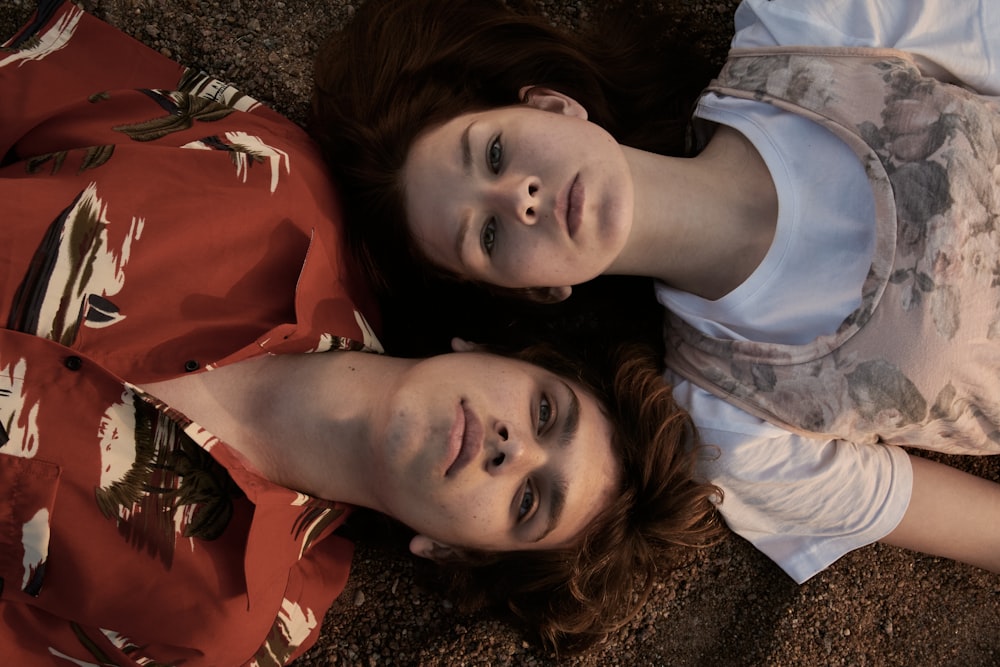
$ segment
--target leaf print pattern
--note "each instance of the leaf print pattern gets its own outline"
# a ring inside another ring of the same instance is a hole
[[[22,526],[22,544],[24,552],[24,557],[22,565],[23,575],[21,590],[30,595],[38,596],[44,576],[50,534],[49,527],[49,513],[47,508],[41,508],[29,521]]]
[[[859,364],[845,376],[848,382],[848,392],[859,412],[863,417],[873,422],[889,421],[901,424],[915,423],[923,419],[927,411],[926,401],[909,378],[891,363],[881,359],[873,359]]]
[[[147,667],[175,667],[178,663],[169,663],[153,660],[146,657],[142,653],[143,647],[136,643],[131,639],[117,632],[105,629],[100,629],[107,639],[124,653],[135,663]]]
[[[180,94],[110,90],[80,100],[90,124],[65,117],[75,133],[92,131],[96,139],[45,148],[27,167],[38,186],[57,194],[36,236],[25,237],[17,274],[5,274],[13,345],[0,349],[0,456],[10,473],[44,470],[46,484],[32,484],[29,491],[49,503],[53,531],[47,563],[40,557],[43,541],[32,539],[31,548],[21,540],[39,532],[44,512],[32,518],[35,503],[12,523],[8,543],[17,553],[5,577],[8,597],[21,585],[36,592],[41,574],[46,574],[42,602],[59,617],[81,620],[75,640],[63,620],[48,633],[41,626],[19,639],[43,650],[48,643],[54,664],[240,664],[251,657],[275,625],[272,655],[288,655],[288,647],[310,632],[314,638],[325,607],[341,588],[350,560],[350,546],[332,539],[336,548],[317,549],[316,538],[326,538],[349,509],[312,503],[289,507],[292,492],[245,472],[224,442],[214,452],[254,494],[252,502],[241,495],[226,472],[178,430],[181,427],[150,418],[138,389],[122,385],[109,374],[130,377],[165,351],[160,341],[183,337],[184,343],[204,341],[206,350],[183,358],[220,359],[260,355],[252,334],[215,332],[228,326],[226,316],[212,313],[211,323],[168,302],[162,309],[146,299],[142,318],[127,305],[143,297],[130,284],[141,264],[154,273],[170,250],[146,248],[158,238],[183,244],[135,205],[151,186],[169,199],[170,182],[138,183],[108,172],[151,153],[123,132],[109,129],[124,124],[143,139],[168,131],[158,143],[169,146],[167,162],[196,163],[192,168],[208,178],[238,187],[243,178],[266,199],[266,187],[287,190],[296,154],[313,154],[304,135],[271,112],[244,119],[224,109],[252,110],[258,103],[220,82],[195,76],[179,83]],[[179,72],[156,52],[140,48],[67,2],[39,1],[59,8],[39,32],[68,14],[82,17],[68,48],[50,52],[42,74],[48,91],[72,78],[72,60],[93,56],[85,52],[89,44],[106,56],[122,48],[135,56],[104,71],[88,70],[98,84],[148,72],[153,85],[171,89]],[[343,286],[325,279],[336,262],[311,275],[321,296],[303,303],[306,312],[318,301],[322,308],[312,327],[295,332],[288,347],[315,345],[320,332],[355,332],[348,310],[346,319],[323,299],[339,295]],[[250,141],[236,141],[242,154],[193,154],[177,146],[213,134],[228,142],[223,130],[243,129],[283,152],[259,152]],[[170,325],[146,327],[149,340],[121,351],[89,354],[108,335],[120,339],[123,318],[135,324],[147,314]],[[252,307],[263,331],[276,327],[282,333],[294,324],[293,292]],[[288,234],[280,239],[280,248],[305,253],[306,244],[298,239],[310,223],[293,211]],[[316,235],[336,244],[338,215],[335,198],[321,197],[322,219],[335,225]],[[253,257],[253,235],[233,216],[226,222],[246,240],[247,257]],[[306,587],[282,606],[283,578]],[[59,352],[48,340],[30,340],[12,330],[68,342],[70,351]],[[46,44],[38,35],[21,44],[41,58]],[[83,368],[71,370],[60,363],[70,353],[84,357]],[[161,624],[134,623],[133,614],[146,608]],[[291,289],[301,267],[276,272]],[[320,183],[321,169],[294,176],[304,183]],[[219,603],[190,606],[191,590]],[[168,218],[185,207],[166,204],[155,216]],[[6,67],[18,68],[12,51],[0,51]],[[186,135],[169,132],[180,115],[180,126],[191,123]],[[23,394],[20,380],[29,371],[31,393]],[[80,390],[67,393],[60,376]],[[26,156],[9,154],[9,165]]]
[[[84,156],[77,173],[81,174],[85,171],[103,166],[113,155],[115,146],[111,145],[89,147],[84,149],[76,149],[83,152]],[[26,172],[30,174],[39,173],[45,165],[51,162],[51,175],[56,175],[60,170],[66,158],[71,151],[59,151],[59,152],[44,154],[30,158],[25,161]]]
[[[234,110],[220,103],[179,91],[143,90],[147,95],[155,101],[166,111],[167,115],[132,124],[116,126],[112,128],[129,136],[132,140],[144,142],[154,141],[173,133],[190,129],[196,121],[209,122],[220,120],[231,114]]]
[[[63,163],[68,155],[68,151],[59,151],[59,152],[44,154],[32,157],[25,160],[25,173],[34,174],[40,173],[45,165],[51,162],[51,175],[57,174],[61,169]]]
[[[37,394],[30,391],[30,384],[25,382],[28,371],[27,359],[19,358],[11,363],[0,362],[0,457],[15,457],[21,459],[34,459],[39,450],[39,429],[38,418],[40,406]],[[14,509],[8,508],[11,521],[21,521],[19,536],[12,529],[6,539],[20,541],[23,554],[21,565],[21,591],[36,597],[39,593],[44,579],[49,550],[50,533],[49,512],[48,507],[38,507],[30,517],[22,516],[18,519],[17,505],[22,504],[28,512],[34,509],[18,490],[15,483],[13,492],[8,486],[3,490],[22,496],[20,503],[14,502]]]
[[[368,321],[359,311],[354,310],[355,319],[363,335],[363,342],[366,350],[384,354],[384,348]]]
[[[37,399],[29,399],[29,392],[24,380],[27,370],[27,360],[20,359],[7,365],[0,365],[0,452],[7,455],[31,458],[37,453],[39,428],[38,423],[38,415],[39,407]]]
[[[991,159],[989,155],[977,155],[982,151],[995,153],[995,142],[983,141],[989,124],[982,124],[962,98],[951,95],[948,89],[908,68],[892,68],[884,75],[889,88],[881,115],[882,127],[867,126],[864,133],[885,167],[895,192],[899,231],[898,252],[915,259],[907,268],[912,279],[902,293],[904,311],[920,307],[926,294],[941,290],[932,300],[932,307],[938,315],[938,333],[950,339],[960,326],[960,292],[947,284],[947,279],[957,274],[940,275],[938,281],[931,277],[942,267],[941,251],[965,248],[990,227],[1000,211],[995,193],[995,181],[991,187],[974,174],[982,169],[977,158]],[[956,202],[951,186],[953,169],[972,177],[954,195],[966,201]],[[956,224],[947,214],[957,202],[964,212],[965,224]],[[976,205],[986,214],[982,224],[976,224],[967,211]],[[969,153],[952,147],[960,136],[969,145]],[[998,246],[992,241],[989,255],[995,260]],[[963,168],[956,169],[955,160],[964,162]]]
[[[294,652],[309,636],[318,624],[317,620],[312,610],[308,608],[303,608],[294,602],[287,599],[283,599],[280,612],[265,643],[259,650],[250,664],[256,667],[278,667],[285,665]]]
[[[75,7],[59,18],[48,31],[40,35],[34,35],[27,41],[19,45],[16,51],[0,59],[0,68],[11,66],[20,66],[29,61],[38,61],[66,47],[76,30],[80,20],[84,13],[82,9]]]
[[[292,535],[298,540],[305,534],[301,542],[299,554],[299,559],[312,544],[314,540],[322,534],[325,529],[343,515],[343,509],[331,507],[331,502],[310,497],[299,493],[294,505],[306,507],[295,521],[292,528]]]
[[[308,351],[312,353],[318,352],[339,351],[360,351],[364,350],[363,344],[349,337],[325,333],[319,337],[315,346]]]
[[[69,656],[50,647],[50,651],[54,656],[62,658],[68,662],[79,665],[93,665],[93,667],[99,667],[117,664],[115,660],[105,651],[100,648],[95,640],[89,636],[82,626],[72,621],[70,625],[79,642],[98,662],[94,663],[83,663]],[[107,630],[101,630],[104,636],[131,658],[134,664],[139,664],[145,667],[176,667],[177,663],[166,663],[146,658],[141,654],[142,648],[126,637],[115,632]]]
[[[105,516],[116,520],[121,534],[133,545],[160,559],[167,568],[171,567],[176,537],[210,540],[219,538],[233,515],[233,500],[243,496],[242,492],[223,467],[183,432],[182,427],[127,388],[121,402],[108,408],[101,423],[102,476],[100,486],[94,491],[97,505]]]
[[[53,222],[36,254],[30,270],[19,286],[8,321],[7,328],[29,333],[68,345],[72,343],[80,326],[100,328],[112,325],[126,316],[107,306],[94,318],[89,317],[90,295],[100,295],[104,304],[111,304],[110,299],[122,289],[133,242],[141,238],[144,220],[133,217],[119,249],[109,248],[107,206],[97,194],[96,184],[91,183],[63,213]]]
[[[217,137],[208,137],[196,142],[185,144],[183,148],[204,150],[209,149],[229,151],[236,170],[236,176],[246,183],[249,170],[254,163],[268,162],[271,174],[270,179],[270,192],[275,193],[283,167],[284,174],[290,173],[289,157],[286,152],[268,145],[258,137],[242,132],[226,132],[224,140]]]
[[[80,643],[99,661],[101,665],[109,665],[114,664],[110,656],[99,647],[94,640],[89,637],[81,626],[77,623],[71,621],[71,626]],[[62,656],[68,658],[68,656]]]
[[[883,50],[794,49],[744,50],[729,58],[712,92],[767,102],[787,112],[801,114],[826,127],[855,151],[870,180],[875,201],[876,248],[858,308],[833,332],[804,345],[783,345],[719,339],[702,335],[671,314],[664,332],[668,345],[667,363],[679,374],[756,415],[796,432],[863,443],[885,442],[967,454],[1000,453],[1000,179],[1000,101],[922,76],[905,54]]]
[[[249,112],[260,106],[259,102],[253,98],[243,93],[231,85],[212,77],[203,71],[187,68],[178,84],[177,90],[217,102],[229,108],[243,112]]]
[[[707,378],[729,395],[747,401],[765,395],[778,405],[794,405],[796,410],[796,421],[800,428],[810,432],[819,433],[827,432],[836,421],[838,415],[851,408],[848,396],[848,380],[841,371],[845,367],[849,367],[851,360],[841,362],[840,355],[832,354],[828,364],[815,363],[809,366],[808,371],[797,376],[794,382],[781,381],[770,365],[734,360],[724,371],[708,365],[705,369]]]
[[[115,505],[133,502],[140,496],[143,482],[142,475],[136,472],[137,464],[148,467],[153,455],[152,441],[145,429],[136,428],[136,398],[130,389],[123,392],[121,401],[108,407],[101,419],[97,434],[100,440],[101,464],[101,473],[98,498],[103,513],[108,517],[116,514]],[[133,493],[114,491],[119,487],[135,489]]]

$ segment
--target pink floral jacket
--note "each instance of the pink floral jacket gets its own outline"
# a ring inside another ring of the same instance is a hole
[[[725,340],[701,334],[675,316],[668,315],[665,330],[668,364],[678,373],[720,397],[764,419],[799,433],[866,443],[883,442],[957,453],[983,454],[1000,453],[1000,107],[995,100],[923,75],[906,53],[882,49],[781,47],[763,50],[734,50],[710,91],[762,101],[821,123],[852,147],[868,173],[876,203],[876,246],[869,273],[863,285],[861,304],[834,332],[801,346]]]

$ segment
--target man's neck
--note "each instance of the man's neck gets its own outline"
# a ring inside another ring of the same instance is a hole
[[[371,443],[378,434],[378,408],[397,375],[414,361],[358,352],[333,352],[329,353],[262,357],[237,363],[194,375],[146,385],[142,388],[177,409],[243,455],[255,469],[272,482],[319,497],[368,506],[373,505],[366,480],[372,465]]]

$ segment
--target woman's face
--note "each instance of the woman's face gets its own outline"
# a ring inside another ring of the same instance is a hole
[[[620,477],[611,444],[612,429],[597,400],[579,386],[531,363],[470,350],[421,360],[387,388],[384,402],[377,407],[383,427],[374,437],[377,464],[371,486],[379,508],[417,531],[412,548],[418,555],[431,556],[431,544],[499,551],[547,549],[570,545],[609,502]]]
[[[525,104],[461,115],[420,135],[411,148],[402,173],[409,229],[424,254],[435,264],[462,277],[508,288],[573,286],[604,273],[624,247],[631,228],[634,202],[632,177],[620,145],[603,128],[587,120],[586,111],[572,99],[545,89],[531,89]]]

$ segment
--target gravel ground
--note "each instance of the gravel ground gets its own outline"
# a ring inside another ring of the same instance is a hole
[[[800,587],[735,535],[713,548],[692,555],[689,564],[660,581],[643,615],[587,655],[558,661],[528,642],[517,631],[486,614],[462,615],[430,586],[421,584],[410,558],[383,547],[359,546],[349,586],[325,619],[323,637],[296,667],[328,665],[422,665],[447,667],[463,665],[715,665],[738,666],[827,665],[925,667],[935,666],[980,667],[1000,665],[1000,577],[973,568],[878,545],[856,551]],[[309,97],[311,57],[321,39],[353,14],[358,1],[258,0],[84,0],[83,6],[169,57],[206,69],[301,123]],[[735,0],[712,2],[689,1],[685,5],[691,25],[703,28],[706,43],[719,58],[728,39]],[[596,0],[549,0],[538,3],[555,22],[571,27],[596,4]],[[0,0],[0,34],[7,36],[28,16],[31,1]],[[1000,482],[1000,456],[980,459],[936,457],[981,476]]]

